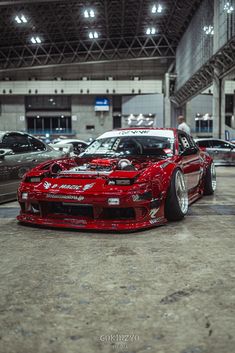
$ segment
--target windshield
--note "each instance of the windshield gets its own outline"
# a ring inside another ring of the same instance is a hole
[[[82,155],[83,157],[96,155],[111,156],[154,156],[158,157],[159,156],[167,157],[173,155],[174,145],[174,138],[153,136],[132,136],[118,137],[117,136],[113,137],[101,138],[94,141],[85,151]]]

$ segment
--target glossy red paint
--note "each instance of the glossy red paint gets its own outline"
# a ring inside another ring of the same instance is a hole
[[[193,202],[202,196],[204,187],[204,178],[206,170],[212,161],[208,154],[199,149],[191,155],[184,156],[180,153],[179,132],[175,129],[122,129],[120,133],[128,135],[129,131],[138,133],[144,131],[149,133],[160,131],[162,135],[166,131],[172,131],[174,143],[172,155],[161,158],[153,155],[145,156],[126,157],[132,164],[132,170],[120,170],[117,163],[123,158],[98,157],[79,157],[54,161],[49,161],[38,166],[26,174],[18,190],[18,198],[21,208],[20,214],[17,218],[20,222],[51,227],[104,230],[129,231],[143,228],[147,228],[166,223],[165,212],[165,201],[173,173],[177,168],[183,171],[188,187],[189,203]]]

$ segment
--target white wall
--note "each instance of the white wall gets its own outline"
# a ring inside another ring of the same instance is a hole
[[[110,100],[110,112],[104,112],[102,117],[102,112],[95,112],[94,110],[95,96],[86,96],[80,95],[78,96],[72,96],[72,129],[76,131],[77,137],[86,140],[91,137],[95,138],[96,137],[104,132],[104,131],[111,130],[113,126],[112,109],[112,101]],[[94,125],[95,128],[94,131],[87,130],[86,127],[88,125]]]
[[[132,114],[137,115],[141,114],[145,115],[150,114],[155,114],[156,118],[156,123],[157,127],[163,127],[164,123],[164,112],[163,103],[164,99],[163,98],[163,94],[152,94],[150,95],[144,95],[128,96],[124,96],[122,99],[122,115],[128,115]]]
[[[1,108],[0,113],[0,130],[6,131],[7,130],[17,130],[24,131],[25,129],[26,124],[25,119],[25,112],[24,97],[20,96],[16,97],[10,96],[0,97]]]
[[[77,81],[0,81],[0,94],[20,95],[37,94],[45,95],[58,94],[65,94],[69,95],[86,94],[102,95],[109,94],[133,94],[162,93],[162,80],[141,80],[137,81],[131,80],[116,80],[112,81],[104,80],[86,80],[88,81],[79,80]]]

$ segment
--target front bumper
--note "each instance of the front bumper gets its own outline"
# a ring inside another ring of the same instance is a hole
[[[139,229],[148,228],[166,223],[164,216],[164,201],[160,199],[137,200],[128,194],[120,197],[120,205],[116,206],[109,206],[107,203],[108,198],[113,197],[114,199],[118,195],[85,195],[83,201],[68,200],[59,198],[48,199],[42,194],[29,193],[27,200],[23,200],[20,196],[25,190],[20,189],[19,198],[19,202],[21,206],[21,210],[20,214],[17,218],[20,222],[48,227],[81,229],[100,230],[122,230],[130,231]]]

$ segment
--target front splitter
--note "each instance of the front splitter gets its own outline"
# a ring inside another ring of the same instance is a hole
[[[118,221],[118,222],[107,220],[89,220],[85,219],[63,218],[44,218],[37,216],[32,215],[20,214],[17,218],[18,221],[22,223],[41,226],[43,227],[64,228],[68,228],[80,230],[84,230],[113,231],[132,231],[142,229],[151,228],[155,226],[159,226],[164,224],[168,221],[163,217],[142,221],[130,222],[124,221]]]

